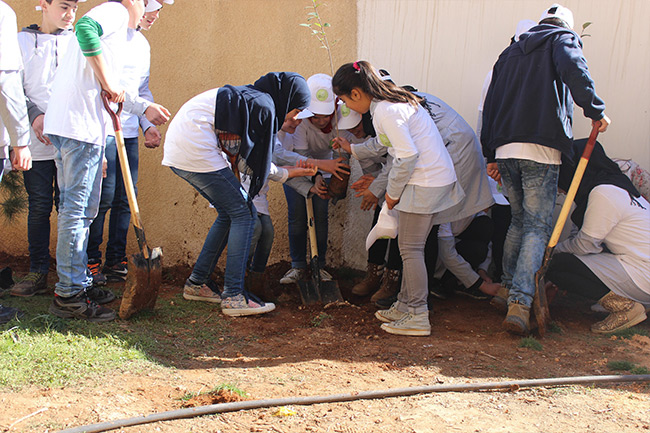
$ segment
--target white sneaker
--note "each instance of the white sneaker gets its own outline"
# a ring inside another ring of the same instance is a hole
[[[262,314],[275,310],[275,305],[272,303],[267,303],[260,301],[258,302],[252,299],[247,299],[244,295],[240,294],[233,297],[224,297],[221,303],[222,313],[225,315],[234,317]]]
[[[385,323],[388,323],[400,320],[401,319],[408,314],[400,311],[396,309],[397,302],[394,302],[388,310],[378,310],[375,314],[376,318]]]
[[[280,284],[297,284],[300,280],[304,278],[305,273],[305,269],[293,268],[286,272],[284,276],[279,280]]]
[[[320,278],[322,282],[326,282],[334,280],[333,279],[333,277],[328,272],[323,269],[320,269]]]
[[[429,321],[429,312],[423,312],[425,313],[415,314],[407,313],[398,321],[387,323],[383,323],[380,328],[391,334],[413,336],[429,336],[431,333],[431,327]]]

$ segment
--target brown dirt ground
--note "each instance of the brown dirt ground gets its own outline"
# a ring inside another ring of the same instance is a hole
[[[204,393],[222,383],[235,384],[252,399],[335,394],[412,386],[587,375],[615,374],[606,367],[609,360],[626,360],[650,369],[650,338],[639,334],[629,339],[591,335],[588,326],[600,317],[590,312],[588,302],[559,296],[550,309],[558,326],[542,340],[542,351],[519,347],[520,340],[500,330],[501,315],[484,302],[458,298],[434,303],[431,337],[403,337],[384,334],[367,300],[350,297],[350,287],[361,278],[355,273],[332,270],[351,305],[328,308],[301,305],[295,288],[287,291],[272,282],[273,293],[279,297],[278,308],[270,314],[257,317],[226,319],[229,334],[201,347],[183,346],[186,356],[158,359],[175,368],[155,370],[136,375],[115,371],[96,381],[87,381],[71,387],[54,389],[30,387],[19,393],[0,390],[0,431],[21,418],[47,408],[16,425],[11,431],[35,432],[54,431],[52,427],[70,427],[178,409],[186,403],[179,398],[189,392]],[[125,432],[372,432],[435,432],[446,431],[473,432],[617,432],[650,431],[650,385],[637,384],[520,389],[506,392],[444,393],[309,406],[292,406],[288,415],[279,413],[276,407],[151,424],[119,430]],[[187,273],[186,267],[167,268],[159,302],[173,302]],[[281,262],[267,268],[267,281],[276,282],[289,265]],[[201,404],[236,400],[238,395],[205,396],[190,403]],[[19,272],[25,264],[19,260],[13,263]],[[639,327],[650,331],[648,320]]]

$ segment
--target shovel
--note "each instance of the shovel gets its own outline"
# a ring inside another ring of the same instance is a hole
[[[573,202],[590,158],[592,152],[599,132],[600,122],[595,122],[586,145],[575,172],[557,221],[545,251],[541,267],[535,274],[535,292],[533,300],[533,309],[538,327],[538,332],[540,337],[544,337],[550,316],[545,288],[545,284],[544,277],[548,268],[554,249],[558,242],[569,214]]]
[[[312,197],[306,198],[306,206],[307,212],[311,254],[311,279],[307,280],[300,280],[298,283],[301,297],[303,304],[307,305],[321,302],[325,304],[337,301],[344,301],[336,281],[321,281],[317,242]]]
[[[142,310],[153,310],[162,279],[162,249],[158,247],[151,249],[147,244],[129,166],[120,119],[120,115],[122,111],[122,103],[118,104],[118,109],[116,113],[109,106],[109,93],[102,91],[102,101],[112,120],[114,128],[118,154],[122,175],[131,213],[131,218],[140,252],[129,257],[129,271],[119,312],[120,318],[125,319]]]

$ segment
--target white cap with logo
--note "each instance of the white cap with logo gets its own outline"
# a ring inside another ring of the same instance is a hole
[[[311,101],[309,107],[301,112],[297,118],[302,119],[310,117],[316,114],[321,115],[331,115],[335,109],[335,98],[332,86],[332,78],[326,74],[314,74],[306,80],[309,87],[311,95]]]
[[[570,29],[574,29],[574,19],[571,10],[558,4],[554,4],[544,11],[541,16],[539,21],[549,18],[557,18],[562,20],[568,25]]]
[[[339,106],[337,115],[338,119],[338,128],[343,130],[347,130],[351,129],[355,127],[361,122],[362,118],[361,114],[351,109],[345,104],[341,103]]]

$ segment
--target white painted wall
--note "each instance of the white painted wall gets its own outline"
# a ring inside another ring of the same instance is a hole
[[[478,104],[483,81],[499,54],[508,44],[520,19],[538,20],[543,10],[552,4],[553,0],[358,0],[358,59],[369,60],[373,65],[389,70],[396,84],[409,84],[440,97],[456,109],[471,125],[476,126]],[[593,23],[586,31],[593,36],[584,38],[584,50],[598,93],[606,102],[606,112],[613,121],[610,129],[599,137],[611,157],[630,158],[650,169],[650,22],[650,0],[565,0],[562,4],[573,11],[577,30],[580,34],[582,24],[589,21]],[[574,117],[574,132],[576,137],[587,137],[591,125],[578,108]]]

